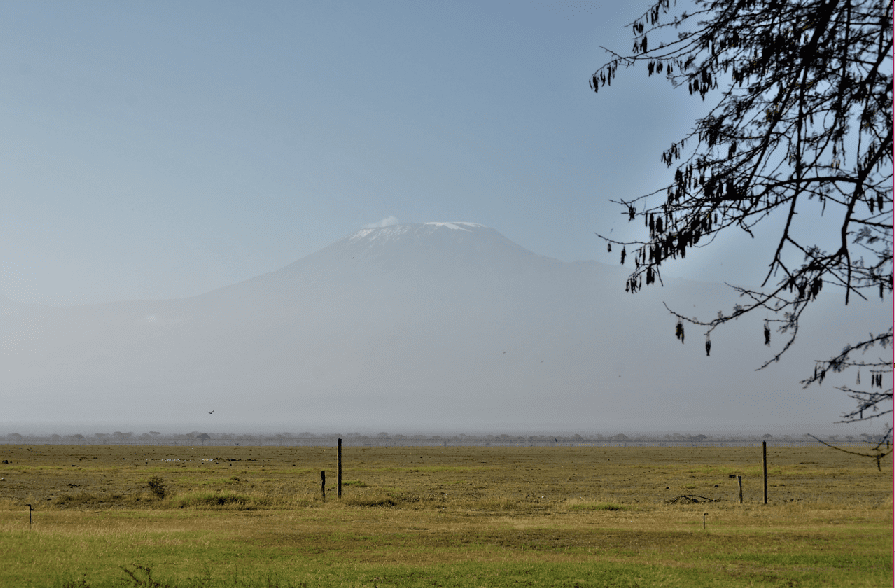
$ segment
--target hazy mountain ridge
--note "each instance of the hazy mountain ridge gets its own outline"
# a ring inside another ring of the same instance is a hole
[[[730,404],[755,411],[767,410],[749,397],[762,387],[797,388],[797,375],[772,370],[756,375],[752,371],[768,353],[745,321],[717,334],[711,362],[701,353],[702,335],[689,327],[686,346],[673,339],[673,321],[660,302],[666,300],[672,308],[728,309],[734,300],[727,287],[666,280],[667,288],[649,288],[633,297],[622,290],[629,268],[591,262],[565,263],[529,252],[488,227],[461,223],[397,225],[360,231],[276,271],[193,298],[164,301],[141,301],[45,310],[29,347],[2,356],[3,387],[12,403],[12,420],[22,420],[34,399],[42,399],[61,417],[95,421],[97,412],[107,412],[115,422],[192,420],[215,407],[217,420],[233,423],[271,419],[318,426],[378,422],[384,428],[410,422],[429,426],[567,424],[570,429],[608,421],[621,425],[643,417],[645,407],[662,412],[664,420],[692,416],[704,419]]]

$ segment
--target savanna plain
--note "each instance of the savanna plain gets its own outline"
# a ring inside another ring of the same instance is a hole
[[[296,586],[587,586],[636,587],[659,586],[891,586],[893,582],[892,456],[877,470],[876,462],[822,447],[768,447],[768,504],[762,504],[761,447],[343,447],[343,496],[338,497],[335,447],[229,447],[0,445],[0,586],[292,587]],[[326,472],[325,500],[321,493],[321,470]],[[742,478],[743,502],[739,502],[738,474]]]

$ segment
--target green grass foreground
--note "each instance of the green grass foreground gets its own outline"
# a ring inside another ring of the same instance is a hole
[[[769,505],[761,504],[761,483],[751,473],[761,448],[613,448],[343,448],[343,499],[336,499],[334,453],[330,448],[232,448],[0,446],[0,478],[0,586],[118,587],[257,586],[583,586],[636,587],[659,586],[892,586],[892,462],[879,474],[874,463],[821,448],[776,448],[770,452]],[[319,471],[327,469],[327,501],[320,499]],[[736,474],[744,475],[744,504],[738,504]],[[27,503],[36,505],[29,528]],[[701,501],[696,503],[672,499],[685,495]]]

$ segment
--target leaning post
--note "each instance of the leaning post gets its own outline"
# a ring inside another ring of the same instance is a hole
[[[337,493],[339,500],[342,495],[342,439],[338,438],[338,461],[337,478],[338,476],[337,485]]]
[[[741,475],[737,475],[739,494],[739,503],[742,504],[743,502],[742,481],[742,477]]]

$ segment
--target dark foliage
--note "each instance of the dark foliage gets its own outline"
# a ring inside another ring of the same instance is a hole
[[[165,498],[167,494],[167,489],[165,485],[164,481],[161,477],[157,476],[152,476],[148,481],[148,485],[153,494],[159,499],[161,500]]]
[[[731,285],[747,302],[706,321],[669,311],[679,319],[674,333],[683,342],[683,321],[713,329],[754,310],[765,310],[773,316],[764,325],[764,344],[771,345],[771,326],[784,335],[782,345],[759,369],[779,360],[795,341],[802,313],[826,286],[842,288],[845,305],[853,299],[883,298],[893,290],[892,223],[893,133],[892,0],[696,0],[696,11],[661,22],[671,8],[669,0],[660,0],[631,24],[634,38],[632,53],[625,57],[606,49],[614,57],[593,74],[590,84],[595,93],[610,84],[620,65],[645,64],[648,75],[663,74],[673,84],[704,100],[711,91],[719,90],[720,100],[707,116],[696,121],[694,130],[662,153],[662,162],[674,169],[672,182],[655,192],[619,202],[630,222],[640,215],[649,231],[646,240],[622,243],[602,236],[608,243],[624,244],[636,263],[625,290],[636,293],[645,273],[647,285],[660,280],[661,263],[684,256],[688,248],[709,246],[720,232],[740,229],[751,235],[755,225],[772,217],[786,218],[763,282],[755,289]],[[856,357],[878,344],[885,349],[892,344],[892,325],[880,324],[880,332],[846,345],[838,356],[818,363],[803,385],[820,384],[827,373],[863,368],[871,372],[869,389],[839,388],[856,401],[856,410],[843,415],[843,422],[865,421],[891,413],[892,387],[883,388],[883,375],[892,373],[891,357],[870,361]],[[835,230],[821,236],[811,229],[821,215],[835,221]],[[691,155],[681,159],[687,142],[696,142]],[[893,430],[890,424],[882,443],[889,442]],[[670,38],[671,29],[687,30]],[[884,455],[880,444],[872,457]]]

